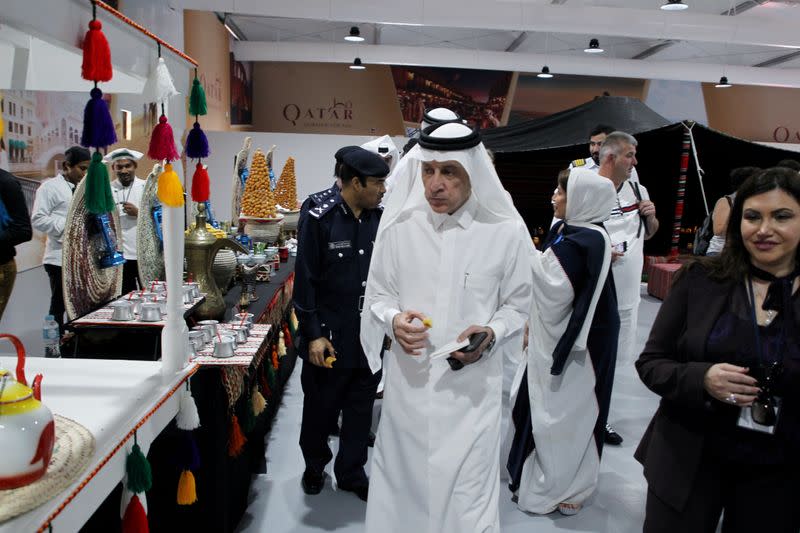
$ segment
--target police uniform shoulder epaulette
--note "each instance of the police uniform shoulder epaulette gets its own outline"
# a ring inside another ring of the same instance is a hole
[[[310,195],[310,197],[315,204],[318,205],[321,203],[333,193],[333,187]]]
[[[333,207],[339,203],[339,199],[335,196],[329,195],[321,199],[320,203],[314,207],[309,210],[309,214],[318,219],[322,218],[323,216],[331,211]]]
[[[587,163],[586,159],[577,159],[573,161],[572,160],[571,166],[574,167],[578,167],[585,166]]]

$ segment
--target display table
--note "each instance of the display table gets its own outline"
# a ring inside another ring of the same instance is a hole
[[[109,304],[65,324],[65,330],[74,334],[62,346],[62,355],[66,357],[99,358],[106,358],[110,352],[109,346],[114,346],[113,357],[121,359],[157,361],[161,356],[161,333],[166,321],[144,322],[138,320],[124,321],[111,321],[113,310],[110,306],[113,301]],[[188,320],[196,308],[206,300],[204,295],[189,304],[184,304],[184,318]],[[124,295],[116,300],[125,299]]]
[[[45,531],[50,524],[55,532],[78,531],[101,503],[124,477],[126,456],[132,445],[134,430],[139,444],[145,453],[154,440],[178,413],[179,399],[175,392],[198,367],[193,364],[167,380],[161,377],[161,364],[157,362],[136,361],[27,358],[26,365],[27,376],[43,373],[42,392],[43,402],[55,413],[71,419],[85,426],[95,437],[95,450],[86,470],[72,482],[70,486],[54,498],[35,509],[0,525],[0,533],[11,533]],[[0,357],[0,366],[10,370],[16,367],[16,358]]]
[[[190,381],[202,426],[194,431],[200,455],[200,468],[195,474],[198,502],[188,506],[176,505],[175,489],[180,472],[175,466],[175,452],[180,450],[183,436],[172,423],[155,441],[148,457],[155,472],[163,473],[153,480],[153,487],[147,494],[150,533],[190,530],[224,533],[234,531],[247,508],[252,474],[265,472],[265,438],[280,404],[283,388],[295,366],[296,356],[292,346],[287,344],[287,354],[277,361],[277,369],[273,366],[272,349],[277,342],[281,328],[291,309],[294,258],[290,257],[288,263],[284,263],[268,283],[258,282],[255,288],[259,299],[246,309],[255,315],[256,323],[269,325],[268,333],[255,353],[224,359],[199,358],[200,368]],[[250,392],[254,386],[262,390],[268,374],[272,374],[273,381],[264,395],[267,402],[266,410],[254,419],[252,428],[246,428],[246,413],[250,406]],[[233,415],[241,424],[247,441],[238,455],[230,455],[229,438]],[[236,312],[233,308],[240,295],[240,287],[232,287],[225,297],[227,306],[226,319]]]
[[[683,266],[681,263],[658,263],[651,265],[647,286],[648,294],[663,300],[666,296],[670,288],[674,274]]]

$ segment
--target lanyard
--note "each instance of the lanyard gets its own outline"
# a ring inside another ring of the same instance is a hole
[[[753,289],[752,277],[748,277],[748,285],[750,300],[750,310],[751,320],[753,327],[756,347],[755,347],[759,362],[762,366],[766,366],[766,362],[763,355],[759,328],[756,317],[754,290]],[[781,328],[777,352],[776,363],[782,363],[783,355],[785,344],[786,330],[784,322]],[[782,315],[781,320],[784,321],[785,319]]]

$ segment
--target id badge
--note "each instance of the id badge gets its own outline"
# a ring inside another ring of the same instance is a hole
[[[774,397],[775,405],[776,423],[771,426],[767,426],[757,423],[752,419],[750,406],[740,408],[740,414],[737,422],[737,426],[750,430],[756,431],[769,434],[774,434],[777,426],[780,420],[780,411],[782,404],[781,398]]]

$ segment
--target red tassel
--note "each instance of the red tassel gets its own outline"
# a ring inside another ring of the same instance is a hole
[[[124,513],[122,524],[122,533],[149,533],[149,525],[146,513],[137,495],[133,495]]]
[[[241,429],[237,416],[234,414],[232,417],[229,430],[228,451],[229,456],[236,457],[242,453],[245,444],[247,440]]]
[[[284,342],[286,347],[288,348],[292,346],[292,338],[289,331],[288,324],[284,324],[283,328],[284,336]]]
[[[159,161],[163,160],[172,161],[178,160],[180,156],[176,148],[173,131],[168,121],[166,116],[162,114],[159,119],[159,123],[153,130],[148,151],[148,156],[152,159]]]
[[[272,355],[272,362],[273,368],[277,370],[279,366],[278,354],[277,353],[277,348],[273,348]]]
[[[193,201],[198,202],[204,202],[209,200],[210,192],[210,179],[206,168],[199,161],[196,166],[196,170],[193,175],[192,180],[192,187],[191,192]]]
[[[266,375],[265,377],[263,365],[259,374],[259,383],[261,387],[261,392],[265,398],[271,398],[271,391],[267,382]]]
[[[86,80],[102,82],[106,82],[112,79],[113,72],[111,60],[110,48],[107,40],[102,30],[102,23],[96,19],[89,22],[89,29],[84,37],[83,48],[82,77]]]

